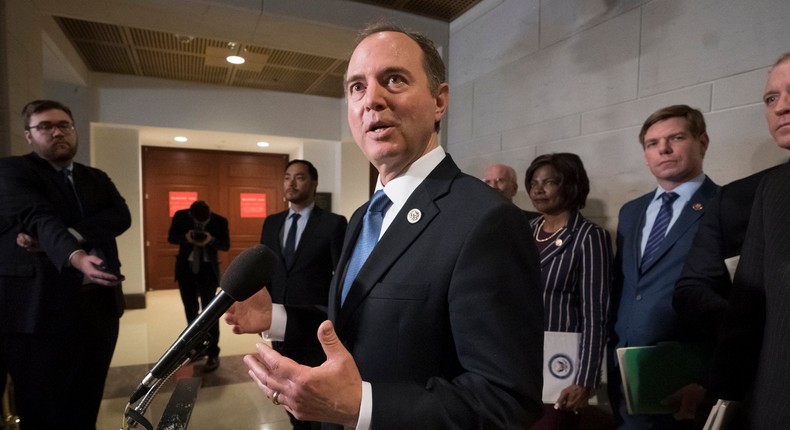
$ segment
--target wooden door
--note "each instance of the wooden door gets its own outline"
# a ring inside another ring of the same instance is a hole
[[[265,214],[272,214],[287,209],[282,186],[282,176],[289,157],[283,154],[265,154],[150,147],[142,147],[144,259],[146,288],[152,290],[177,288],[174,278],[175,257],[179,248],[166,242],[171,220],[170,207],[171,192],[197,193],[197,198],[206,201],[214,212],[226,217],[229,223],[231,246],[229,252],[220,252],[221,266],[223,272],[229,262],[242,251],[258,243],[264,216],[251,216],[243,208],[241,200],[242,194],[265,194],[266,202]]]

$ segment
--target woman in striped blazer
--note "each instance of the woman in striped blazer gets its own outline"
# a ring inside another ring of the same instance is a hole
[[[531,202],[542,215],[531,221],[535,243],[540,254],[544,305],[544,331],[580,333],[578,352],[579,368],[553,405],[545,405],[546,414],[532,429],[576,429],[581,421],[579,414],[585,407],[599,382],[603,354],[606,343],[606,326],[609,309],[612,254],[611,240],[607,231],[586,219],[579,211],[584,207],[589,190],[589,181],[581,159],[574,153],[555,153],[538,156],[527,169],[525,183]]]

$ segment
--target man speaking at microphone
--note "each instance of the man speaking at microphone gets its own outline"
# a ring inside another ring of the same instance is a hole
[[[429,39],[391,26],[380,26],[367,30],[351,56],[345,80],[349,126],[359,147],[380,174],[373,199],[355,212],[349,224],[341,257],[330,289],[328,317],[316,331],[328,360],[318,367],[302,366],[260,343],[257,354],[244,357],[253,377],[263,394],[301,420],[319,421],[352,428],[397,429],[485,428],[524,429],[536,421],[541,409],[543,326],[539,265],[526,216],[478,179],[464,174],[438,144],[439,124],[449,102],[444,63]],[[226,318],[236,333],[268,330],[271,337],[281,330],[287,343],[294,327],[327,318],[315,309],[272,306],[266,290],[230,308]]]

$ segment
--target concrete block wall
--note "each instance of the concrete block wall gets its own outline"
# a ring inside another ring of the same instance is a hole
[[[518,171],[520,186],[515,204],[527,209],[532,208],[523,186],[525,170],[536,155],[552,152],[573,152],[581,155],[591,179],[591,191],[584,214],[613,232],[621,204],[656,188],[655,181],[646,167],[637,136],[643,120],[652,112],[667,105],[684,103],[700,109],[705,115],[711,142],[705,161],[705,172],[721,185],[789,159],[790,153],[776,148],[767,131],[761,99],[768,69],[783,52],[790,51],[790,3],[785,0],[652,0],[487,0],[451,24],[449,51],[450,106],[446,123],[448,150],[465,172],[479,177],[488,163],[501,162],[513,166]]]

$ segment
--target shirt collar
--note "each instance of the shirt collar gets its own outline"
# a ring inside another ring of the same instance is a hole
[[[376,191],[383,189],[393,203],[393,208],[399,208],[403,206],[413,192],[441,162],[445,158],[446,154],[441,146],[438,146],[418,159],[409,166],[404,173],[389,181],[387,185],[383,186],[381,182],[380,175],[377,180]]]
[[[681,184],[670,191],[678,194],[678,201],[683,202],[689,201],[694,194],[702,185],[706,178],[706,174],[702,173],[694,178]],[[653,201],[654,200],[658,199],[660,195],[666,192],[661,186],[658,186],[654,195]]]
[[[291,208],[289,208],[288,219],[291,215],[295,213],[299,213],[302,220],[303,219],[308,219],[315,205],[315,201],[312,202],[312,203],[302,209],[301,211],[297,212],[295,211]]]

